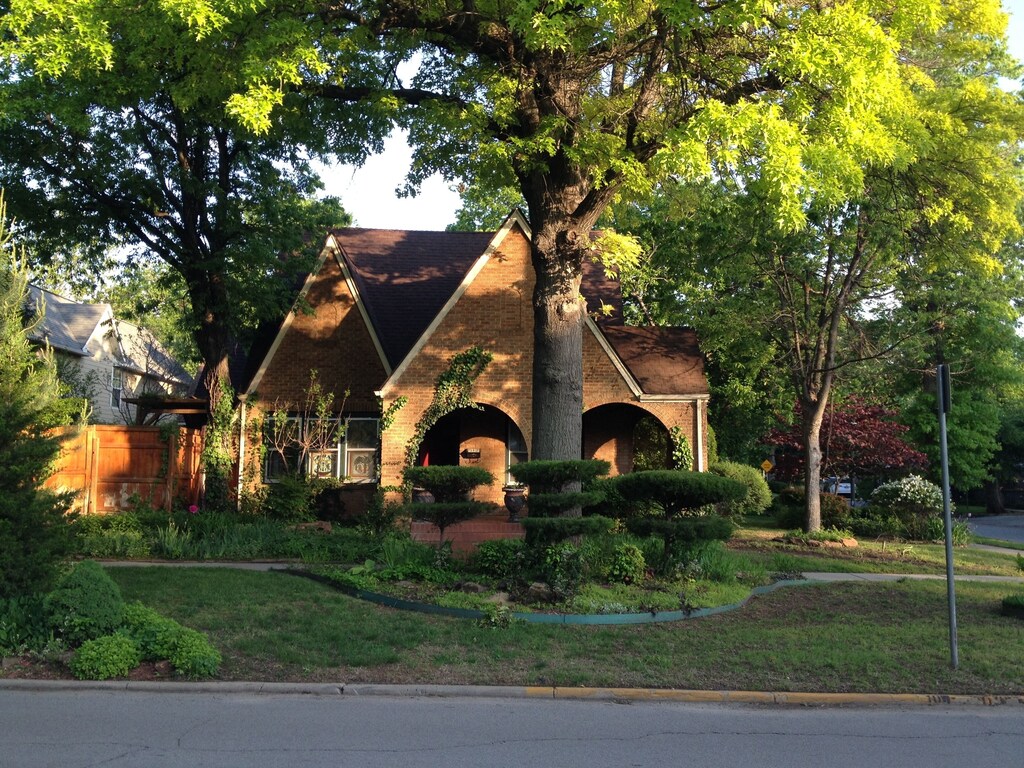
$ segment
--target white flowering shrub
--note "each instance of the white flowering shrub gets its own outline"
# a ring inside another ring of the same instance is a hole
[[[931,527],[929,521],[943,516],[943,499],[941,489],[933,483],[917,475],[911,475],[904,478],[886,483],[877,487],[870,496],[870,509],[876,515],[890,515],[897,518],[904,527],[908,536],[917,539],[928,538]]]

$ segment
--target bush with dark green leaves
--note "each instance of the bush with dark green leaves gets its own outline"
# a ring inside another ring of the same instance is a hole
[[[627,584],[641,583],[646,574],[647,564],[642,551],[638,546],[628,543],[624,543],[617,546],[614,551],[608,569],[608,577],[609,581]]]
[[[772,495],[767,483],[760,469],[739,463],[722,461],[711,465],[710,471],[715,474],[738,481],[744,484],[747,490],[745,496],[734,501],[723,502],[721,511],[729,516],[750,515],[759,515],[765,512],[770,506],[772,502]]]
[[[477,547],[471,558],[471,565],[477,572],[501,582],[514,582],[521,579],[526,566],[526,549],[524,541],[520,539],[497,539],[481,542]]]
[[[480,467],[432,465],[406,468],[403,475],[406,481],[429,492],[434,498],[434,502],[410,504],[408,508],[413,518],[430,522],[439,529],[439,545],[443,544],[445,529],[459,522],[479,516],[494,506],[483,502],[472,501],[467,498],[476,487],[493,483],[494,479],[490,472]]]
[[[718,475],[680,470],[655,470],[622,475],[617,482],[618,491],[628,501],[652,501],[660,506],[665,518],[674,518],[686,513],[693,514],[702,508],[724,502],[737,501],[745,496],[747,489],[742,483]]]
[[[120,634],[112,634],[89,640],[84,643],[76,650],[69,663],[70,669],[76,678],[86,680],[101,680],[125,677],[142,662],[142,655],[137,645],[130,637]]]
[[[404,479],[415,487],[423,488],[432,494],[436,502],[456,502],[465,501],[467,496],[478,486],[493,484],[494,476],[484,468],[475,466],[458,466],[432,465],[428,466],[407,467],[404,471]]]
[[[55,588],[44,598],[49,625],[72,646],[111,633],[121,625],[125,605],[119,588],[101,566],[93,561],[87,560],[78,564],[60,578]]]
[[[600,505],[604,495],[595,481],[609,471],[610,463],[600,460],[535,461],[516,464],[511,470],[517,481],[528,484],[530,489],[527,505],[528,517],[523,521],[529,545],[542,548],[570,537],[609,531],[612,523],[599,516],[580,517],[582,510]]]
[[[0,599],[0,656],[21,654],[26,651],[39,651],[44,647],[51,636],[51,631],[48,621],[43,596],[32,595],[4,599]]]

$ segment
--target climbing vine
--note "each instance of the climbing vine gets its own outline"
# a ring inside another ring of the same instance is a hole
[[[673,426],[670,430],[671,441],[672,445],[672,457],[673,467],[677,469],[688,470],[693,470],[694,458],[692,449],[688,440],[684,434],[682,428],[678,426]]]
[[[472,398],[472,388],[474,383],[494,357],[491,353],[475,346],[453,356],[447,370],[440,374],[436,382],[432,401],[422,415],[406,448],[405,464],[408,468],[415,464],[422,442],[427,432],[444,416],[461,408],[481,409]]]

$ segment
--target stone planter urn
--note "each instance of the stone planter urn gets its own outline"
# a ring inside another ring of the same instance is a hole
[[[518,522],[520,514],[526,506],[526,488],[522,486],[506,486],[503,488],[504,496],[504,504],[509,513],[508,522]]]

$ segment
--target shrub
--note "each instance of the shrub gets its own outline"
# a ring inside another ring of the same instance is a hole
[[[616,521],[600,516],[576,517],[559,517],[547,518],[530,516],[521,521],[525,529],[527,545],[534,545],[543,546],[575,536],[589,535],[593,536],[608,533],[614,525]]]
[[[107,558],[143,558],[150,555],[150,548],[144,536],[143,527],[137,514],[129,511],[115,514],[103,515],[82,515],[75,520],[71,528],[75,541],[76,548],[80,554],[90,557]],[[162,517],[166,521],[167,515],[163,513]]]
[[[540,565],[542,578],[560,598],[567,599],[575,595],[583,584],[584,578],[583,558],[579,547],[569,542],[563,541],[548,547],[544,550]]]
[[[190,628],[181,627],[175,639],[174,648],[168,659],[179,674],[194,678],[211,677],[217,674],[222,658],[217,650],[202,633]]]
[[[748,491],[744,485],[736,481],[717,475],[679,470],[655,470],[624,475],[617,480],[617,489],[626,500],[647,500],[656,502],[663,508],[665,517],[674,517],[686,511],[691,512],[705,506],[742,499]]]
[[[50,632],[42,596],[24,596],[15,598],[0,599],[0,656],[17,654],[28,650],[37,651],[43,649],[50,637]]]
[[[646,561],[640,548],[633,544],[626,543],[616,546],[608,570],[608,577],[610,581],[626,584],[632,584],[642,581],[646,573]]]
[[[268,486],[266,497],[262,505],[262,511],[272,519],[293,523],[313,520],[312,505],[313,490],[306,478],[300,475],[286,474]]]
[[[626,525],[629,531],[639,537],[657,536],[662,539],[663,545],[660,557],[657,561],[657,570],[662,574],[670,573],[679,563],[687,560],[695,545],[701,542],[727,539],[732,535],[733,525],[728,519],[717,516],[675,519],[640,518],[627,521]]]
[[[124,609],[124,602],[118,587],[98,563],[86,560],[80,563],[62,577],[53,591],[46,596],[45,603],[50,625],[72,645],[108,634],[121,625]]]
[[[889,514],[894,515],[904,527],[908,536],[914,539],[924,539],[929,535],[929,519],[943,515],[943,499],[941,490],[934,484],[916,475],[910,476],[878,486],[871,494],[870,505],[876,513]]]
[[[217,673],[221,660],[220,654],[202,633],[183,626],[172,619],[164,617],[154,610],[136,602],[125,607],[123,632],[136,646],[142,659],[151,661],[168,660],[179,674],[191,677],[211,677]]]
[[[526,557],[526,545],[521,539],[498,539],[481,542],[478,546],[471,560],[472,567],[478,572],[497,581],[512,583],[521,579],[525,567]]]
[[[568,461],[534,460],[513,465],[510,470],[518,482],[525,483],[531,487],[531,492],[550,493],[561,492],[564,487],[571,483],[579,483],[584,487],[590,485],[600,476],[607,475],[610,469],[609,462],[601,460],[574,460]]]
[[[126,635],[116,634],[103,636],[84,642],[74,654],[69,665],[76,678],[83,679],[102,680],[117,677],[125,677],[142,661],[140,650],[133,640]]]
[[[481,485],[491,485],[494,481],[493,475],[483,467],[469,466],[456,466],[432,465],[428,466],[407,467],[403,473],[405,480],[414,486],[423,488],[431,493],[437,502],[463,502],[471,491]]]
[[[790,485],[781,490],[772,505],[776,526],[786,529],[802,529],[806,524],[805,494],[803,487]],[[828,493],[820,493],[820,503],[821,524],[823,528],[850,528],[853,510],[843,497]]]
[[[772,503],[772,495],[761,469],[733,462],[718,462],[709,467],[712,473],[741,482],[746,486],[746,495],[738,500],[723,502],[723,513],[730,516],[745,515],[759,515],[766,511]]]

